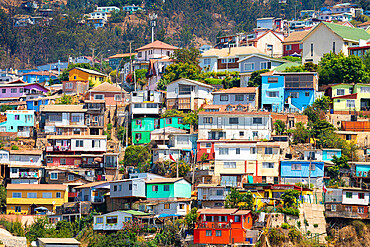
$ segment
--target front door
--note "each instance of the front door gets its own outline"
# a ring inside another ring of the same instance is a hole
[[[32,215],[36,214],[35,213],[35,208],[37,208],[37,205],[33,204],[30,206],[31,214]]]

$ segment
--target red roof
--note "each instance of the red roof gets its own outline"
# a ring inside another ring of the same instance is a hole
[[[337,98],[348,99],[357,99],[357,93],[353,94],[352,94],[340,96],[333,97],[333,99]]]
[[[177,47],[170,45],[166,43],[162,42],[158,40],[155,41],[151,43],[136,49],[136,51],[144,50],[149,49],[156,48],[161,49],[174,50],[178,49]]]
[[[212,93],[214,94],[225,93],[225,94],[230,93],[230,94],[235,93],[256,93],[256,90],[259,88],[257,87],[236,87],[228,89],[220,90]]]
[[[25,73],[22,75],[32,75],[45,76],[43,75],[48,76],[55,76],[57,75],[53,72],[45,71],[34,71],[32,72]]]
[[[228,114],[241,115],[239,114],[248,115],[268,115],[271,113],[267,112],[259,112],[253,111],[255,112],[248,111],[249,105],[245,105],[239,104],[240,105],[204,105],[203,107],[205,110],[210,109],[218,109],[218,111],[210,111],[212,112],[206,111],[201,111],[197,114],[200,115],[213,115],[222,114],[220,115]],[[228,111],[226,110],[228,106],[230,106],[233,108],[232,111]],[[237,107],[242,105],[243,109],[239,110],[237,110]]]

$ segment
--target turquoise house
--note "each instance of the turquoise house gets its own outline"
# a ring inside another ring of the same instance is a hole
[[[19,137],[30,137],[31,131],[32,131],[34,126],[35,126],[35,111],[31,110],[9,110],[5,112],[6,116],[6,121],[0,123],[0,132],[8,132],[17,133],[18,138]]]
[[[148,117],[144,117],[142,118],[138,118],[132,119],[131,123],[131,127],[132,139],[133,144],[145,144],[150,143],[151,139],[151,131],[161,128],[168,127],[172,127],[186,130],[190,130],[190,125],[182,123],[183,118],[181,117],[156,118]]]
[[[191,184],[182,178],[157,178],[159,179],[154,179],[146,182],[146,195],[147,199],[152,199],[157,200],[164,199],[191,198]]]
[[[370,163],[366,162],[361,162],[357,163],[357,162],[354,164],[355,168],[356,177],[370,177],[370,173],[369,175],[370,169]]]

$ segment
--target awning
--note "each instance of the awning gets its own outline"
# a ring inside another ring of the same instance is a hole
[[[158,218],[171,217],[179,217],[182,215],[174,214],[161,214],[154,217]]]

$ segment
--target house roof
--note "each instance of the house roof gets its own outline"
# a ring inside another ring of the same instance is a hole
[[[44,75],[47,76],[56,76],[58,75],[53,72],[45,71],[34,71],[32,72],[24,73],[23,76],[27,75],[31,75],[44,76]]]
[[[364,26],[369,26],[370,25],[370,21],[367,21],[358,25],[359,27]]]
[[[76,67],[69,70],[70,71],[74,69],[77,69],[87,73],[101,76],[106,76],[106,75],[97,71],[83,68]]]
[[[102,181],[98,182],[95,182],[89,183],[79,186],[75,187],[75,189],[89,188],[94,187],[96,186],[105,184],[105,183],[109,184],[109,182],[107,181]]]
[[[38,241],[43,243],[46,244],[62,244],[63,246],[69,244],[78,245],[81,243],[74,238],[38,238]]]
[[[232,209],[226,209],[220,208],[218,209],[202,209],[198,210],[198,213],[201,214],[232,214],[236,213],[239,209],[236,208]]]
[[[203,58],[204,57],[230,57],[239,55],[258,54],[265,54],[264,52],[260,50],[253,46],[244,46],[242,47],[236,47],[217,49],[212,49],[208,50],[201,54]]]
[[[252,211],[248,210],[239,210],[232,215],[246,215],[250,213]]]
[[[95,87],[88,91],[93,92],[121,92],[122,89],[122,93],[126,93],[126,91],[125,90],[120,88],[120,87],[115,86],[107,82],[105,82]]]
[[[185,130],[180,129],[169,126],[166,126],[168,127],[158,129],[151,131],[151,135],[156,134],[164,134],[164,133],[168,134],[179,133],[184,134],[188,132]]]
[[[108,57],[108,59],[123,58],[132,56],[137,55],[137,53],[130,53],[132,54],[128,53],[123,53],[125,54],[118,54]]]
[[[43,112],[86,112],[87,110],[88,109],[83,109],[83,105],[44,105],[40,107],[40,110]]]
[[[237,94],[252,93],[256,93],[256,92],[258,89],[258,87],[236,87],[232,88],[223,90],[222,89],[218,91],[213,92],[212,94]]]
[[[353,93],[355,94],[342,95],[342,96],[331,97],[334,99],[340,98],[343,99],[357,99],[357,93]]]
[[[15,155],[13,154],[26,155],[42,155],[43,152],[40,150],[25,150],[21,149],[23,150],[10,150],[9,153]]]
[[[158,40],[157,40],[153,42],[149,44],[148,44],[136,49],[136,51],[146,50],[147,49],[151,49],[155,48],[160,49],[175,50],[179,48],[165,43]]]
[[[136,216],[146,216],[150,215],[149,213],[141,212],[142,211],[130,210],[125,210],[123,211],[119,211],[122,212],[126,213]]]
[[[225,186],[223,186],[216,184],[200,184],[196,187],[199,188],[225,188]]]
[[[178,181],[183,180],[183,178],[157,178],[146,182],[146,184],[152,184],[167,183],[174,183]]]
[[[278,36],[277,36],[276,32],[272,30],[269,30],[263,33],[263,34],[256,38],[248,41],[251,42],[256,42],[269,33],[271,33],[281,41],[284,41]]]
[[[238,63],[242,62],[251,58],[252,57],[258,57],[265,58],[271,61],[274,61],[284,63],[290,62],[290,61],[283,59],[275,58],[262,54],[251,54],[246,57],[238,61]]]
[[[297,66],[301,65],[295,62],[287,62],[289,63],[284,63],[280,65],[273,69],[273,71],[281,72],[288,68],[295,66]]]
[[[105,139],[108,137],[105,135],[47,135],[47,139],[63,140],[66,139]],[[78,128],[82,128],[84,126],[82,126]]]
[[[254,112],[248,111],[248,109],[249,105],[244,105],[240,104],[238,105],[204,105],[203,107],[205,110],[210,109],[218,109],[219,111],[208,112],[206,111],[201,111],[197,114],[200,115],[223,115],[227,114],[240,115],[240,114],[247,115],[270,115],[270,113],[268,112]],[[234,110],[230,111],[226,111],[226,110],[228,106],[232,106]],[[238,111],[237,108],[238,106],[242,106],[243,108],[243,110],[242,111]]]
[[[287,36],[283,42],[284,44],[286,43],[297,42],[301,42],[301,40],[311,31],[309,30],[305,31],[298,31],[290,33],[288,37]]]
[[[362,29],[345,26],[327,22],[322,22],[314,28],[304,37],[302,41],[303,41],[309,37],[310,35],[314,33],[317,28],[323,25],[324,25],[332,31],[343,39],[346,40],[358,42],[360,39],[365,40],[366,40],[370,39],[370,34],[366,32],[366,31]]]
[[[62,184],[8,184],[7,186],[7,190],[67,190],[67,187],[69,186]]]
[[[197,81],[184,78],[180,78],[180,79],[174,81],[168,84],[167,86],[168,88],[168,85],[175,83],[175,82],[184,81],[195,84],[200,86],[207,87],[213,89],[214,87],[210,85],[203,83]]]

